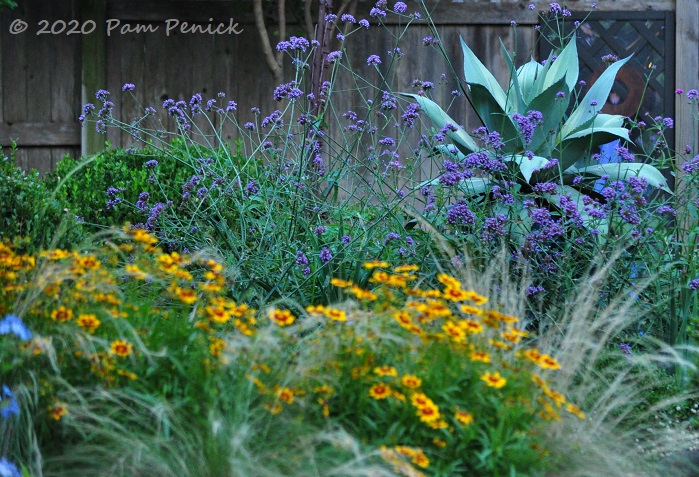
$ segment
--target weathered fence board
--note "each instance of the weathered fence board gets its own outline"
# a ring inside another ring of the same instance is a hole
[[[258,33],[251,21],[251,2],[217,0],[126,0],[67,0],[47,3],[41,0],[22,0],[18,9],[0,13],[0,145],[7,147],[12,139],[19,139],[18,162],[24,166],[48,170],[67,153],[77,155],[81,144],[93,143],[96,137],[93,124],[80,129],[77,119],[83,102],[95,102],[94,93],[99,87],[111,90],[115,116],[127,123],[142,115],[144,106],[152,106],[158,109],[163,128],[173,130],[176,122],[162,112],[162,102],[168,98],[187,101],[198,91],[207,99],[216,97],[217,105],[225,108],[229,99],[238,102],[238,111],[233,115],[240,124],[256,119],[250,108],[257,105],[264,114],[283,106],[272,101],[272,92],[275,85],[265,63]],[[481,0],[443,1],[433,6],[432,15],[456,75],[463,76],[460,34],[503,84],[508,80],[509,72],[501,53],[500,37],[510,52],[514,50],[521,64],[535,50],[537,12],[548,7],[548,2],[533,0],[535,10],[527,9],[528,1],[485,2]],[[418,26],[406,32],[401,47],[407,56],[396,64],[397,90],[415,93],[411,83],[415,78],[439,83],[441,73],[447,74],[446,83],[434,92],[435,100],[445,105],[452,101],[450,93],[456,87],[449,64],[433,49],[422,46],[421,39],[430,33],[426,26]],[[357,32],[350,43],[349,56],[356,71],[375,79],[379,77],[366,63],[366,57],[374,52],[388,62],[387,50],[392,47],[392,40],[379,28],[373,26],[370,30]],[[240,35],[187,35],[179,33],[166,35],[163,23],[168,18],[191,22],[223,21],[233,17],[239,23]],[[38,20],[74,19],[97,21],[97,28],[92,35],[35,35]],[[674,10],[676,0],[600,0],[598,9],[655,10]],[[104,22],[108,17],[124,22],[161,24],[159,32],[122,34],[115,31],[107,38]],[[472,129],[480,125],[463,98],[456,98],[450,110],[455,120]],[[333,114],[340,118],[345,111],[357,107],[359,99],[355,96],[335,97]],[[19,17],[30,23],[30,31],[14,36],[8,32],[10,21]],[[134,142],[128,134],[111,131],[106,136],[113,146],[128,146]],[[358,84],[355,78],[340,76],[336,90],[354,90]],[[580,10],[589,9],[593,1],[568,0],[568,8]],[[394,35],[399,35],[403,28],[389,15],[389,27]],[[124,83],[135,83],[134,99],[120,90]],[[235,130],[230,126],[223,130],[224,141],[235,139]],[[421,174],[426,177],[434,176],[433,165],[425,164]],[[301,27],[290,25],[288,35],[303,35]],[[359,11],[367,12],[373,2],[359,1]],[[690,10],[697,5],[695,0],[677,0]],[[288,60],[285,65],[286,77],[291,80],[293,72]],[[377,91],[371,93],[361,84],[363,95],[375,96]],[[211,134],[212,128],[202,126],[204,134]],[[217,98],[217,92],[226,92],[226,98]],[[510,27],[511,21],[517,22],[517,28]]]

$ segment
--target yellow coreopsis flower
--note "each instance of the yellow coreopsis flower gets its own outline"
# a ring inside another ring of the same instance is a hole
[[[269,316],[271,320],[279,326],[288,326],[294,323],[296,318],[295,317],[290,310],[271,309],[269,312]]]
[[[50,316],[52,320],[59,322],[65,322],[71,320],[73,316],[73,311],[65,306],[60,306],[60,307],[52,311]]]
[[[393,377],[397,377],[398,373],[395,367],[394,367],[386,365],[383,366],[374,368],[374,372],[377,374],[382,377],[388,376]]]
[[[493,387],[499,389],[505,386],[507,381],[504,377],[501,376],[499,372],[491,373],[492,372],[487,372],[481,375],[481,380],[483,380],[489,387]]]
[[[110,353],[116,356],[121,357],[126,357],[133,353],[133,345],[125,340],[116,340],[112,342],[110,348]]]
[[[422,383],[422,379],[415,375],[404,375],[401,379],[401,384],[406,387],[414,389],[420,387]]]
[[[377,383],[372,386],[369,391],[369,395],[376,400],[380,400],[388,398],[392,393],[391,387],[385,384],[381,383]]]
[[[472,423],[474,419],[472,414],[464,411],[457,411],[454,416],[455,420],[460,424],[463,426],[466,426]]]
[[[364,268],[368,269],[379,268],[387,268],[390,266],[388,262],[382,261],[368,261],[363,264]]]

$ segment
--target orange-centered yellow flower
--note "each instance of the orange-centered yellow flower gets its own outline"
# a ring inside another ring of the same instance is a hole
[[[413,375],[404,375],[401,379],[401,384],[406,387],[411,388],[417,388],[421,386],[422,382],[421,378],[417,376]]]
[[[454,417],[457,422],[463,426],[467,426],[473,422],[473,418],[472,414],[464,411],[457,411]]]
[[[457,289],[461,289],[461,283],[455,278],[447,274],[441,273],[437,275],[438,281],[447,287]]]
[[[439,420],[441,417],[438,406],[431,401],[424,405],[425,406],[418,407],[416,413],[420,420],[424,422],[429,423]]]
[[[477,362],[490,363],[490,358],[489,354],[483,351],[473,351],[469,356],[472,361]]]
[[[269,312],[269,316],[271,320],[280,326],[288,326],[294,323],[295,317],[290,310],[271,309]]]
[[[453,341],[458,342],[463,342],[466,337],[466,332],[459,326],[455,323],[451,321],[447,321],[442,327],[445,332]]]
[[[505,378],[501,376],[499,372],[492,373],[487,372],[481,375],[481,380],[485,381],[488,386],[493,387],[497,389],[504,387],[507,382]]]
[[[68,414],[68,407],[66,403],[60,402],[56,402],[48,408],[49,412],[49,416],[53,419],[57,421],[61,420],[62,417]]]
[[[292,404],[294,401],[294,394],[292,390],[288,388],[284,387],[283,388],[279,388],[276,393],[277,397],[282,401],[288,404]]]
[[[471,297],[471,294],[468,292],[459,288],[446,287],[443,291],[443,298],[456,302],[467,300]]]
[[[546,354],[542,354],[544,355],[540,355],[536,362],[541,368],[546,369],[557,370],[561,368],[560,364],[558,363],[556,359]]]
[[[334,321],[338,321],[343,322],[347,321],[347,315],[345,311],[339,309],[333,308],[326,308],[322,313],[329,318]]]
[[[369,395],[373,398],[377,400],[385,399],[389,397],[392,393],[390,386],[382,383],[377,383],[372,386],[369,391]]]
[[[391,366],[385,365],[383,366],[374,368],[374,372],[380,376],[382,377],[387,376],[393,377],[397,377],[398,374],[396,368]]]
[[[484,328],[480,323],[474,320],[460,320],[458,323],[459,327],[463,329],[466,332],[472,334],[477,334],[483,332]]]
[[[76,321],[79,326],[84,329],[91,334],[99,327],[101,323],[99,319],[97,319],[96,315],[92,314],[82,314],[78,316]]]
[[[368,261],[363,264],[364,268],[368,269],[379,268],[385,268],[389,267],[389,263],[384,261]]]
[[[52,320],[59,322],[65,322],[70,320],[73,316],[73,311],[65,306],[60,306],[60,307],[52,311],[50,315]]]
[[[110,353],[116,356],[121,357],[126,357],[133,353],[133,345],[125,340],[116,340],[111,342]]]

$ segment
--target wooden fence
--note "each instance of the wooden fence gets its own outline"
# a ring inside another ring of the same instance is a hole
[[[74,156],[100,148],[104,137],[96,134],[93,127],[81,127],[77,120],[83,102],[94,102],[94,92],[103,88],[111,91],[115,117],[127,121],[140,114],[145,106],[160,107],[166,98],[187,100],[196,92],[213,99],[219,91],[238,103],[238,121],[245,122],[252,118],[251,107],[256,106],[268,113],[277,107],[271,96],[275,85],[264,60],[259,35],[251,20],[249,1],[64,0],[48,2],[41,0],[19,0],[17,9],[0,13],[0,141],[5,155],[12,139],[18,144],[17,161],[22,167],[48,171],[67,154]],[[528,10],[529,1],[446,1],[429,3],[434,21],[457,71],[462,63],[458,38],[460,34],[499,79],[507,79],[509,75],[500,51],[500,39],[523,60],[535,51],[537,11],[546,9],[548,4],[537,0],[535,10]],[[678,86],[686,88],[699,86],[697,60],[699,53],[696,32],[699,21],[691,23],[699,14],[696,0],[599,0],[601,9],[646,10],[677,10],[678,56],[677,63]],[[426,26],[409,29],[400,44],[408,60],[397,63],[398,89],[411,92],[411,80],[420,79],[438,82],[441,74],[449,72],[448,65],[431,49],[422,46],[422,38],[430,33]],[[356,34],[348,53],[353,63],[361,71],[369,54],[376,53],[384,57],[392,44],[389,36],[377,27]],[[211,17],[215,24],[233,17],[241,34],[222,35],[166,33],[165,20],[208,24]],[[113,146],[130,145],[129,136],[112,129],[106,136]],[[569,0],[569,9],[588,10],[592,2],[587,0]],[[365,17],[374,2],[360,0],[356,16]],[[135,83],[134,99],[120,91],[124,83]],[[354,100],[349,97],[335,105],[338,111],[351,108]],[[71,27],[90,29],[95,26],[91,34],[67,34]],[[26,22],[26,32],[12,34],[19,20]],[[397,35],[403,28],[389,17],[391,32]],[[142,26],[138,32],[121,31],[123,25]],[[471,125],[471,119],[466,113],[455,120]],[[107,35],[107,20],[118,26]],[[690,145],[690,130],[679,140]],[[42,26],[57,33],[37,34]],[[232,130],[226,131],[225,140],[234,139]],[[149,31],[146,25],[160,26],[157,31]],[[518,23],[517,29],[510,26],[511,20]]]

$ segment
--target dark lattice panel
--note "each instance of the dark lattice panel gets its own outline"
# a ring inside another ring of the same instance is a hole
[[[611,93],[602,111],[611,114],[619,114],[641,120],[657,116],[672,117],[674,112],[674,21],[671,12],[607,12],[575,13],[566,19],[565,27],[566,33],[571,31],[576,20],[581,23],[577,31],[578,51],[580,62],[580,79],[586,81],[588,88],[605,68],[602,57],[611,54],[623,59],[633,53],[633,58],[621,69]],[[557,38],[551,28],[541,27],[540,58],[547,58],[552,48],[551,43]]]

